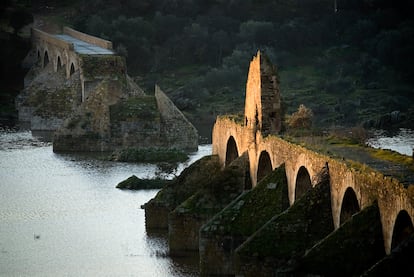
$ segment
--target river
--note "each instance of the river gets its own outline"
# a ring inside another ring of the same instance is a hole
[[[114,188],[118,183],[134,174],[141,178],[150,178],[156,175],[157,166],[149,164],[135,164],[103,161],[87,155],[63,154],[53,153],[51,144],[39,141],[28,131],[12,132],[1,130],[0,138],[0,276],[98,276],[181,277],[198,276],[198,257],[172,258],[168,256],[168,245],[166,234],[150,234],[145,229],[144,211],[139,207],[155,196],[158,190],[127,191]],[[377,133],[375,138],[370,139],[369,144],[375,147],[387,148],[410,155],[414,145],[414,131],[403,129],[395,134]],[[202,157],[211,154],[211,145],[200,145],[198,151],[192,154],[189,161],[179,166],[177,174],[187,166]]]
[[[57,154],[53,153],[51,144],[42,142],[33,137],[29,131],[15,132],[0,131],[0,276],[166,276],[198,276],[198,257],[189,257],[181,260],[168,257],[168,246],[166,234],[148,234],[145,229],[145,215],[140,206],[155,196],[158,190],[127,191],[114,188],[118,183],[134,174],[141,178],[150,178],[156,174],[157,166],[149,164],[135,164],[104,161],[83,155]],[[180,166],[177,174],[188,165],[203,156],[211,154],[211,145],[200,145],[198,152],[192,154],[188,162]]]
[[[405,155],[412,156],[414,148],[414,130],[403,128],[399,128],[401,129],[391,131],[383,130],[376,130],[373,135],[373,137],[367,140],[367,145],[375,148],[386,149],[392,150],[400,153]]]

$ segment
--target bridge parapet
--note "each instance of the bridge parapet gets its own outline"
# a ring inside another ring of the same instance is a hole
[[[36,46],[40,43],[46,43],[51,44],[58,48],[65,49],[70,51],[74,51],[74,45],[71,43],[62,40],[57,38],[50,34],[35,28],[32,28],[31,30],[32,42],[34,46]]]
[[[106,40],[90,35],[80,32],[68,27],[64,27],[63,32],[63,33],[78,39],[101,47],[107,49],[112,50],[113,46],[111,41]]]

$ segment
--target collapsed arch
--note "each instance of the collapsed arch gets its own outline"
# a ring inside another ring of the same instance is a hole
[[[414,229],[413,224],[409,215],[406,210],[401,210],[398,215],[395,222],[393,230],[392,241],[391,246],[391,250],[398,246],[399,244],[409,237],[414,234]]]
[[[235,140],[233,136],[230,136],[230,137],[228,140],[226,148],[226,153],[225,166],[229,165],[229,164],[237,158],[239,157],[239,155],[237,147]]]
[[[255,183],[259,183],[264,177],[272,172],[272,165],[270,157],[267,151],[262,151],[260,155],[257,170],[257,182]]]
[[[356,195],[354,191],[351,187],[348,187],[345,192],[342,203],[341,209],[340,220],[340,224],[342,224],[346,221],[352,217],[352,215],[360,211],[360,209],[358,201]]]
[[[304,195],[308,190],[312,189],[311,180],[308,170],[303,166],[301,166],[297,174],[295,186],[295,199],[298,199]]]
[[[43,62],[43,67],[46,67],[49,63],[49,58],[47,50],[46,52],[45,50]]]

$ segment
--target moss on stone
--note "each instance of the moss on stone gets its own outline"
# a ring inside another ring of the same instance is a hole
[[[253,256],[258,257],[273,257],[282,261],[282,262],[304,253],[305,250],[330,233],[334,228],[331,213],[330,188],[329,180],[325,180],[310,190],[299,199],[286,211],[275,217],[258,231],[236,251],[243,260]]]
[[[324,276],[358,276],[363,272],[385,256],[384,245],[381,222],[378,206],[375,204],[364,209],[353,216],[340,227],[309,250],[300,261],[300,265],[297,270],[302,273],[313,274]]]
[[[138,97],[130,97],[126,100],[119,101],[117,104],[110,106],[110,114],[111,120],[116,121],[133,121],[139,119],[147,122],[160,121],[160,114],[158,110],[156,100],[154,96],[140,96]]]
[[[224,119],[228,119],[234,122],[239,125],[244,125],[244,121],[245,119],[244,114],[240,113],[239,114],[225,115],[217,116],[220,118]]]
[[[242,236],[246,237],[251,235],[273,217],[289,207],[288,192],[286,174],[284,164],[267,176],[253,189],[247,192],[240,197],[216,216],[203,228],[202,232],[211,232],[215,234],[219,233],[223,235]],[[217,228],[217,226],[222,226],[225,228]]]
[[[248,162],[247,154],[245,154],[235,160],[228,166],[224,170],[215,172],[211,176],[210,182],[206,183],[200,190],[182,203],[176,208],[174,212],[191,214],[204,217],[209,218],[223,209],[242,192],[245,186],[246,177],[245,175],[248,168]]]
[[[126,85],[126,65],[125,60],[123,57],[115,55],[84,55],[80,55],[80,61],[84,78],[89,79],[100,78],[105,77],[118,78],[118,80],[122,80]]]
[[[266,223],[273,216],[283,211],[289,207],[288,192],[287,182],[285,170],[285,166],[283,165],[275,170],[263,180],[243,199],[244,203],[243,207],[235,219],[229,224],[230,230],[232,233],[236,233],[242,235],[250,235]]]
[[[198,160],[183,170],[183,172],[170,183],[160,191],[159,191],[155,197],[147,203],[156,203],[167,207],[172,210],[203,187],[208,185],[211,179],[211,176],[220,170],[220,166],[217,155],[209,155]]]
[[[26,104],[29,106],[36,107],[34,114],[40,116],[44,117],[53,116],[64,118],[68,116],[72,111],[73,103],[76,92],[69,88],[61,88],[54,91],[50,91],[41,89],[31,91],[28,98],[27,97]]]
[[[116,188],[123,189],[137,190],[146,189],[160,189],[162,188],[172,180],[158,179],[141,179],[134,175],[133,175],[131,176],[125,180],[117,184]]]

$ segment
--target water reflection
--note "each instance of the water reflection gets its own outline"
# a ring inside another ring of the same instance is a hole
[[[155,196],[158,190],[133,191],[115,189],[116,184],[134,174],[142,178],[153,177],[157,167],[149,164],[133,164],[104,161],[83,155],[61,155],[53,153],[51,144],[43,143],[32,137],[30,132],[0,132],[0,276],[7,276],[196,276],[198,259],[193,257],[187,260],[178,262],[167,255],[168,245],[165,237],[146,233],[144,211],[139,207]],[[200,146],[200,150],[192,155],[189,163],[211,152],[211,145]]]

